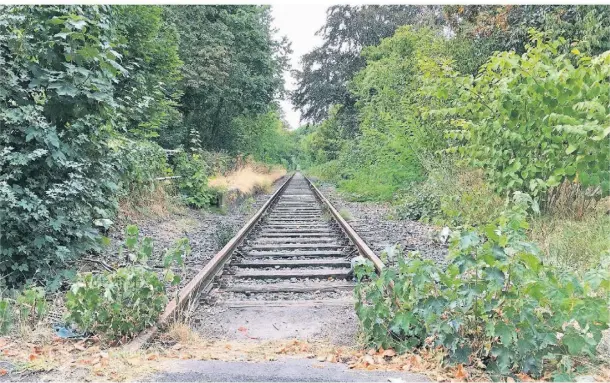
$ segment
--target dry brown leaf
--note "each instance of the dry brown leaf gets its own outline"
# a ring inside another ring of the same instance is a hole
[[[365,366],[366,366],[370,365],[375,364],[375,360],[374,360],[373,356],[369,355],[366,355],[363,360],[364,364],[365,362]]]
[[[158,360],[159,357],[158,354],[154,353],[152,354],[147,355],[146,359],[149,360]]]
[[[5,369],[0,369],[0,376],[3,376],[7,374],[9,372]]]
[[[455,372],[455,377],[460,380],[464,380],[468,378],[468,373],[464,368],[462,364],[459,364]]]
[[[29,361],[33,361],[33,360],[37,359],[37,355],[33,354],[30,354],[29,357]]]

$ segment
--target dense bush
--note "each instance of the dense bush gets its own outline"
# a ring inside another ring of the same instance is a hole
[[[522,372],[539,379],[551,372],[558,380],[573,380],[580,357],[593,357],[604,329],[608,328],[609,313],[607,303],[610,292],[610,277],[598,267],[581,276],[560,271],[542,264],[535,246],[525,241],[525,231],[528,227],[525,217],[528,196],[516,193],[515,204],[495,221],[480,230],[459,233],[453,237],[450,250],[450,263],[443,269],[430,260],[425,260],[415,254],[400,260],[397,268],[385,268],[378,277],[370,264],[357,269],[358,280],[356,309],[368,340],[371,344],[404,352],[416,348],[440,348],[445,351],[447,363],[484,364],[490,374],[507,376]]]
[[[147,237],[141,240],[136,226],[127,226],[125,244],[121,251],[121,256],[125,256],[131,265],[119,268],[115,271],[101,274],[84,273],[79,275],[66,296],[67,322],[78,326],[81,331],[104,335],[114,339],[131,336],[156,323],[167,302],[165,281],[174,284],[180,283],[180,277],[170,269],[174,264],[183,265],[183,261],[190,251],[188,240],[184,239],[177,242],[166,254],[164,260],[164,280],[155,272],[147,270],[145,266],[147,260],[151,257],[153,249],[153,240]]]
[[[120,176],[120,187],[122,196],[128,196],[135,199],[142,198],[154,191],[160,185],[155,180],[156,178],[166,176],[171,174],[171,169],[167,161],[167,157],[163,149],[155,143],[145,141],[113,140],[110,145],[114,150],[112,154],[113,158],[113,162]]]
[[[610,147],[608,143],[610,115],[607,110],[610,100],[610,52],[591,57],[575,49],[566,54],[562,53],[568,44],[565,40],[547,41],[541,33],[532,32],[532,40],[524,56],[509,52],[496,53],[481,67],[477,78],[459,76],[447,72],[445,77],[439,76],[433,91],[441,97],[454,92],[457,84],[458,94],[450,109],[436,111],[447,114],[458,129],[447,134],[451,139],[462,140],[462,144],[454,147],[475,166],[483,168],[498,192],[524,191],[544,202],[548,188],[559,186],[565,180],[579,183],[584,187],[598,188],[597,196],[610,192],[610,171],[607,165],[610,160]]]
[[[113,97],[113,80],[124,70],[118,62],[120,56],[112,49],[113,41],[105,6],[86,7],[72,6],[10,6],[0,10],[0,161],[0,216],[3,220],[0,235],[0,272],[11,284],[23,282],[27,277],[46,278],[62,269],[66,262],[96,245],[97,232],[91,227],[94,219],[111,217],[117,205],[113,196],[118,187],[113,169],[108,160],[108,140],[111,134],[115,104]]]
[[[182,177],[177,180],[178,189],[184,199],[188,204],[198,208],[208,206],[216,194],[208,187],[208,169],[200,154],[194,153],[188,153],[180,152],[175,159],[175,167],[174,174]]]

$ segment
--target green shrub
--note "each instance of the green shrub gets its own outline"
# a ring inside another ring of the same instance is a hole
[[[542,264],[535,246],[525,241],[526,228],[525,211],[532,199],[517,193],[515,204],[492,223],[477,231],[460,232],[452,238],[449,263],[445,269],[414,254],[405,259],[399,258],[398,268],[386,268],[377,277],[370,263],[357,269],[358,278],[356,310],[368,341],[373,345],[405,352],[414,348],[440,348],[446,352],[446,362],[470,364],[484,363],[488,372],[495,376],[509,376],[521,372],[539,378],[551,372],[559,380],[573,380],[580,358],[593,358],[604,329],[608,328],[609,313],[607,304],[610,292],[610,276],[599,268],[581,275],[564,272]]]
[[[40,287],[30,287],[20,291],[16,299],[16,307],[19,313],[19,317],[22,321],[26,321],[30,323],[35,322],[43,318],[47,311],[47,303],[44,289]]]
[[[460,152],[473,166],[485,169],[487,176],[499,192],[524,191],[544,202],[549,188],[557,187],[566,180],[579,183],[585,188],[598,189],[594,196],[607,195],[610,190],[610,171],[607,165],[610,160],[610,146],[608,142],[610,116],[608,109],[610,98],[610,51],[591,58],[574,47],[570,52],[570,43],[561,38],[556,41],[547,41],[542,33],[532,31],[531,43],[523,55],[513,52],[496,53],[480,69],[477,78],[459,76],[449,72],[436,78],[438,82],[429,88],[441,98],[458,89],[458,94],[451,108],[435,111],[440,115],[446,116],[456,129],[448,133],[448,138],[462,142],[453,149]]]
[[[137,226],[128,226],[125,243],[120,253],[133,263],[129,266],[120,268],[115,271],[101,274],[84,273],[79,275],[66,296],[67,322],[77,325],[80,330],[104,335],[114,339],[131,336],[156,323],[168,300],[164,281],[156,273],[146,269],[145,262],[153,253],[152,238],[139,239]],[[164,261],[164,280],[174,285],[181,280],[171,269],[174,264],[183,265],[183,259],[190,251],[187,239],[181,239],[166,254]]]
[[[156,178],[166,176],[171,174],[166,155],[163,149],[155,143],[144,141],[118,140],[113,140],[111,145],[114,149],[113,155],[116,166],[121,178],[121,188],[123,196],[133,199],[144,197],[155,191],[159,184]]]
[[[189,154],[182,152],[177,155],[175,161],[175,174],[183,178],[177,179],[178,189],[183,196],[184,200],[190,205],[199,208],[207,207],[216,195],[208,186],[207,166],[200,155],[195,153]]]
[[[108,156],[107,143],[113,131],[113,123],[117,109],[113,94],[113,81],[125,71],[118,62],[119,56],[111,47],[115,44],[106,7],[54,6],[35,7],[25,6],[4,7],[0,13],[0,106],[0,215],[2,223],[0,234],[0,273],[13,286],[32,278],[46,279],[58,274],[68,262],[96,245],[98,234],[92,225],[94,220],[110,218],[117,207],[114,195],[117,189],[116,175]]]
[[[435,189],[428,182],[424,182],[421,184],[415,185],[409,190],[396,209],[396,218],[401,219],[420,220],[428,222],[441,215],[441,200]]]

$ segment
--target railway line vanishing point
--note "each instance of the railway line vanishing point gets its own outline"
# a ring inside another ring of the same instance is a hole
[[[333,338],[337,343],[348,343],[355,338],[357,323],[353,307],[353,290],[352,259],[360,255],[372,261],[379,270],[383,264],[312,183],[299,172],[289,178],[211,261],[181,291],[178,299],[171,302],[160,319],[161,326],[176,318],[185,307],[199,299],[197,308],[190,313],[190,319],[194,327],[209,337],[268,339],[300,337],[309,339],[315,337]],[[133,348],[141,347],[153,337],[158,329],[154,328],[136,338],[128,347]]]

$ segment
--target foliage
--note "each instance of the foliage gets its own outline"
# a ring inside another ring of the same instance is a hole
[[[13,323],[13,316],[11,304],[8,298],[0,298],[0,335],[6,334],[10,329]]]
[[[114,159],[115,166],[121,176],[120,190],[122,195],[135,199],[141,198],[149,195],[158,187],[158,183],[154,181],[158,177],[162,177],[171,174],[171,170],[167,161],[167,157],[162,148],[153,142],[145,141],[117,140],[110,141],[110,146],[113,150],[112,154]]]
[[[0,122],[2,126],[0,133],[0,215],[3,221],[0,236],[0,271],[11,284],[23,282],[27,277],[45,278],[61,269],[67,262],[86,250],[95,247],[98,234],[92,227],[93,220],[111,217],[116,206],[113,194],[117,189],[115,176],[107,157],[107,141],[112,132],[116,103],[113,97],[113,81],[126,70],[118,63],[120,55],[111,48],[114,42],[106,7],[54,6],[35,7],[23,6],[7,6],[0,13]]]
[[[463,69],[462,73],[475,74],[479,66],[496,51],[506,51],[515,50],[517,54],[525,53],[528,40],[528,32],[530,28],[535,28],[546,33],[552,39],[563,37],[567,40],[575,42],[573,46],[594,56],[610,49],[610,10],[607,6],[574,5],[452,5],[444,7],[446,20],[450,27],[456,34],[447,49],[453,49],[457,43],[459,47],[454,57],[457,61],[457,67]]]
[[[39,321],[44,318],[48,310],[44,288],[34,286],[32,287],[26,287],[18,291],[4,291],[0,297],[0,334],[6,334],[17,324],[28,328]]]
[[[400,219],[419,220],[429,222],[434,218],[439,216],[441,213],[441,205],[440,196],[436,193],[437,191],[427,182],[423,182],[423,183],[415,185],[409,189],[407,195],[401,200],[400,204],[396,209],[396,216]]]
[[[241,115],[255,115],[267,112],[269,103],[280,94],[283,84],[281,73],[287,63],[285,56],[288,49],[285,41],[277,41],[272,37],[270,10],[268,6],[196,5],[167,7],[168,20],[176,26],[180,34],[179,55],[183,62],[181,87],[184,93],[181,99],[181,107],[187,131],[194,129],[198,134],[204,150],[234,150],[239,133],[232,124],[233,119]]]
[[[493,375],[512,376],[517,373],[525,373],[538,379],[550,372],[559,380],[573,380],[580,357],[593,358],[603,330],[607,328],[609,315],[607,301],[610,295],[610,278],[599,267],[581,276],[559,271],[541,263],[536,247],[525,241],[525,231],[528,227],[525,211],[532,199],[517,192],[514,205],[506,210],[497,220],[478,231],[466,231],[455,235],[451,241],[450,262],[444,270],[433,262],[414,254],[405,259],[400,259],[397,269],[385,268],[378,277],[370,264],[356,269],[360,282],[357,288],[357,312],[369,341],[373,345],[404,352],[416,347],[433,349],[439,347],[447,352],[447,363],[484,363],[488,372]]]
[[[361,56],[362,47],[377,45],[383,39],[393,35],[397,28],[406,24],[434,24],[439,22],[437,7],[431,6],[397,5],[366,5],[362,6],[340,5],[329,7],[325,24],[316,34],[323,39],[323,44],[302,57],[302,69],[295,72],[298,87],[291,96],[293,104],[300,109],[304,120],[316,123],[322,122],[327,116],[332,105],[341,105],[337,112],[348,136],[352,137],[358,128],[354,105],[356,100],[345,85],[365,66],[365,58]]]
[[[183,177],[177,180],[178,189],[181,194],[187,203],[197,208],[201,208],[209,205],[215,193],[208,187],[207,165],[203,162],[201,155],[195,153],[189,154],[182,152],[176,156],[175,163],[175,175]]]
[[[239,138],[236,144],[237,150],[244,156],[251,156],[257,161],[272,164],[281,164],[288,168],[292,166],[293,158],[295,154],[294,141],[284,122],[280,118],[279,111],[272,110],[266,113],[253,116],[242,116],[235,118],[232,122],[233,129],[238,132]]]
[[[22,321],[35,322],[43,318],[47,311],[47,303],[44,289],[40,287],[30,287],[21,290],[17,296],[15,302],[19,313],[19,317]]]
[[[383,40],[379,46],[366,48],[363,53],[367,61],[366,67],[356,75],[349,88],[357,100],[356,106],[359,112],[361,133],[353,140],[343,140],[334,113],[312,133],[310,139],[303,141],[315,152],[311,155],[316,162],[340,159],[340,173],[334,177],[344,190],[354,194],[358,200],[391,200],[396,192],[423,178],[424,174],[419,157],[420,152],[432,153],[436,150],[444,148],[446,144],[443,134],[447,123],[425,119],[426,113],[430,108],[444,106],[444,101],[433,100],[424,92],[428,79],[440,71],[437,64],[447,62],[442,52],[443,43],[435,31],[425,28],[417,30],[407,26],[398,29],[394,36]]]
[[[118,36],[117,49],[122,55],[122,64],[129,71],[129,76],[123,78],[115,85],[116,97],[120,105],[121,115],[126,133],[130,137],[142,139],[157,137],[160,143],[173,148],[182,143],[176,139],[176,131],[182,131],[182,116],[178,110],[178,105],[182,92],[179,86],[181,76],[180,69],[182,65],[178,52],[180,37],[177,30],[167,19],[164,14],[164,8],[160,6],[142,5],[138,6],[113,6],[110,14]]]
[[[132,336],[146,328],[155,324],[167,301],[166,286],[156,273],[145,268],[146,260],[151,257],[153,250],[153,240],[147,237],[140,241],[137,226],[128,226],[126,230],[126,240],[121,252],[126,252],[126,258],[132,263],[115,271],[101,274],[83,273],[78,275],[77,279],[66,296],[67,321],[78,326],[80,330],[104,335],[113,339]],[[183,259],[190,251],[188,240],[182,239],[167,252],[164,259],[165,281],[175,285],[180,282],[180,277],[174,274],[170,268],[174,264],[183,265]]]
[[[480,75],[475,79],[449,74],[439,79],[435,93],[442,98],[457,84],[461,91],[452,108],[436,111],[449,117],[457,129],[447,134],[451,139],[463,141],[455,150],[470,160],[472,165],[483,168],[498,192],[525,191],[544,201],[545,194],[549,187],[557,186],[566,180],[580,183],[584,187],[600,188],[604,195],[610,190],[610,172],[606,165],[610,158],[610,148],[607,144],[609,115],[606,109],[609,102],[610,88],[610,52],[592,58],[574,49],[569,54],[560,54],[560,48],[566,44],[565,40],[546,41],[540,33],[532,32],[532,45],[527,45],[527,52],[523,57],[509,51],[496,54],[481,68]]]

